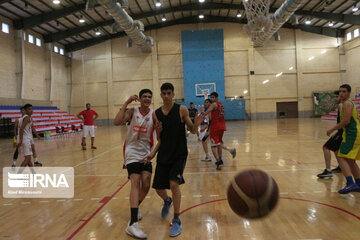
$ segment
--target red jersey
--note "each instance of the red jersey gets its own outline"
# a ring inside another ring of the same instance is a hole
[[[84,119],[84,125],[88,126],[92,126],[93,124],[93,120],[94,120],[93,116],[95,115],[98,116],[98,114],[93,110],[84,110],[78,114],[81,115],[82,115]]]
[[[221,130],[226,131],[225,121],[224,114],[224,107],[221,102],[217,101],[217,108],[211,112],[211,119],[210,132],[213,131]]]

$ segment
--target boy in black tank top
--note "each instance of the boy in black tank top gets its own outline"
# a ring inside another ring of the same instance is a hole
[[[174,86],[170,83],[164,83],[161,87],[161,96],[164,105],[155,111],[156,122],[161,125],[160,142],[160,146],[157,157],[157,163],[152,187],[156,190],[157,194],[164,200],[164,205],[161,214],[162,219],[168,216],[171,205],[174,204],[174,218],[172,221],[172,227],[170,231],[170,236],[174,237],[181,233],[181,223],[179,218],[181,198],[180,184],[185,183],[183,176],[183,173],[185,166],[188,153],[187,149],[187,145],[185,123],[193,135],[196,134],[198,127],[203,120],[202,117],[195,117],[195,123],[193,124],[189,116],[188,109],[184,106],[173,103],[174,93]],[[171,189],[173,200],[168,195],[166,189]]]

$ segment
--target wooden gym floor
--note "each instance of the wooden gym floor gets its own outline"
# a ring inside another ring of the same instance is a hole
[[[183,233],[176,239],[244,239],[248,240],[275,239],[360,239],[360,192],[342,196],[336,192],[345,184],[342,174],[336,174],[332,179],[320,180],[315,176],[325,167],[321,147],[327,138],[325,132],[334,122],[317,119],[288,119],[286,120],[240,121],[227,123],[228,129],[224,138],[226,145],[236,147],[238,155],[232,160],[229,153],[224,154],[225,166],[222,171],[216,171],[214,164],[199,161],[204,155],[200,144],[193,135],[188,139],[189,156],[184,176],[187,183],[182,186],[182,219]],[[0,199],[0,239],[86,239],[93,240],[132,239],[125,234],[125,228],[130,214],[128,197],[130,188],[126,170],[122,169],[122,151],[125,134],[125,127],[99,127],[96,132],[96,150],[80,151],[80,134],[53,138],[49,141],[35,140],[40,161],[46,166],[73,166],[75,170],[75,197],[71,199]],[[240,218],[232,212],[225,199],[228,182],[234,174],[246,168],[257,168],[267,171],[277,182],[281,192],[279,204],[270,216],[262,220],[250,221]],[[152,188],[141,206],[143,217],[141,223],[150,240],[168,239],[170,218],[166,220],[160,220],[161,201]],[[10,166],[13,150],[10,140],[0,139],[1,167]],[[333,167],[337,165],[333,156]]]

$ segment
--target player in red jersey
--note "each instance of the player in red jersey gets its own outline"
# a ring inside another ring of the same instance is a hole
[[[210,133],[211,145],[212,151],[216,161],[217,170],[221,170],[223,165],[222,154],[222,148],[226,149],[232,154],[233,158],[236,156],[236,149],[232,148],[224,147],[223,142],[223,135],[226,130],[225,120],[224,115],[224,107],[222,103],[218,101],[218,95],[215,91],[209,95],[212,103],[205,113],[203,113],[203,117],[211,113]]]
[[[82,144],[82,150],[86,150],[86,138],[89,134],[91,137],[91,149],[96,149],[96,147],[94,145],[95,131],[95,127],[93,123],[96,118],[97,120],[98,115],[95,111],[91,109],[91,107],[90,103],[87,103],[86,106],[86,110],[84,110],[76,116],[84,121],[83,135],[82,140],[81,146]]]

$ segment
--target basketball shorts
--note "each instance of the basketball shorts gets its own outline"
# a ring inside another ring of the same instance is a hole
[[[343,137],[338,154],[339,157],[355,160],[360,160],[360,136],[359,136],[356,134],[346,134],[346,132],[344,132]]]
[[[223,138],[224,130],[210,130],[210,136],[211,142],[211,146],[217,146],[223,143],[223,139],[221,138]]]
[[[83,137],[86,138],[89,134],[91,137],[95,137],[95,126],[91,125],[93,126],[88,125],[84,125],[83,132]]]
[[[144,171],[146,171],[150,173],[152,173],[152,163],[149,163],[145,165],[146,164],[138,162],[134,162],[126,165],[126,168],[128,172],[128,178],[130,178],[130,175],[133,174],[140,174]]]
[[[335,135],[331,136],[327,142],[325,143],[323,147],[331,151],[335,152],[339,150],[342,140],[342,134],[339,134],[338,131]]]
[[[185,181],[183,177],[184,168],[185,170],[186,160],[187,157],[188,156],[176,159],[173,163],[168,164],[162,163],[157,162],[153,183],[152,187],[155,189],[170,189],[170,180],[173,180],[178,181],[179,184],[183,184],[186,182]]]
[[[33,154],[31,145],[34,144],[33,140],[23,140],[22,145],[21,143],[20,151],[23,156],[32,156]]]

